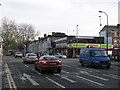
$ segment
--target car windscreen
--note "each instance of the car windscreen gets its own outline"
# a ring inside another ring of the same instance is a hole
[[[23,54],[20,52],[16,52],[16,54]]]
[[[28,56],[37,56],[34,54],[28,54]]]
[[[107,56],[106,51],[102,50],[94,50],[93,52],[94,56],[105,57]]]
[[[59,60],[55,57],[44,57],[44,60],[48,61],[53,60]]]

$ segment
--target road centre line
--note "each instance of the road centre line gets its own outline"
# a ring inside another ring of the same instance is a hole
[[[89,79],[84,78],[84,77],[79,76],[75,76],[77,77],[90,82],[94,83],[101,86],[105,86],[103,84],[93,81]]]
[[[66,88],[64,86],[58,83],[51,79],[47,77],[46,76],[47,79],[57,85],[62,88]]]
[[[67,76],[62,76],[59,74],[55,74],[53,75],[59,76],[64,79],[72,83],[76,83],[77,82],[71,79],[67,78]]]

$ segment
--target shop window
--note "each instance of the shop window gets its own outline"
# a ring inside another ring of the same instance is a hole
[[[114,37],[117,37],[117,32],[114,32]]]
[[[117,44],[117,40],[114,40],[114,44]]]

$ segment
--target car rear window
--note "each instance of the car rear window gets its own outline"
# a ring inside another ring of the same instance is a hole
[[[44,57],[44,60],[48,61],[51,60],[59,60],[55,57]]]

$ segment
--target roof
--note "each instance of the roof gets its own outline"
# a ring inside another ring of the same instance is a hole
[[[108,31],[112,31],[110,30],[117,31],[118,30],[117,26],[113,25],[108,25]],[[106,24],[100,32],[105,31],[107,30],[107,26]]]

